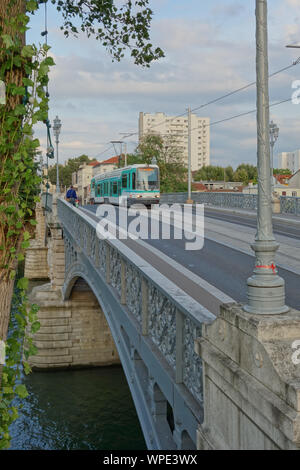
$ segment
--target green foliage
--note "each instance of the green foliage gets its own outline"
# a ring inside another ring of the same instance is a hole
[[[115,0],[89,0],[85,1],[69,0],[51,0],[52,3],[56,5],[57,10],[61,12],[63,16],[63,24],[61,28],[67,38],[71,34],[76,36],[80,30],[86,33],[89,38],[92,34],[97,39],[101,41],[103,45],[108,51],[114,60],[120,61],[124,56],[126,51],[130,51],[130,54],[133,59],[135,64],[148,67],[152,61],[164,57],[163,51],[158,47],[154,48],[150,41],[150,37],[149,32],[153,13],[149,6],[149,0],[125,0],[121,3]],[[80,27],[78,27],[74,19],[75,18],[80,20]]]
[[[176,143],[170,139],[165,139],[163,140],[161,136],[154,134],[148,134],[143,138],[138,146],[134,155],[128,156],[128,164],[141,163],[151,164],[152,159],[155,158],[159,167],[160,173],[160,188],[161,192],[179,192],[187,190],[187,170],[183,163],[182,157]]]
[[[273,174],[276,175],[291,175],[293,174],[291,170],[287,169],[273,169]]]
[[[235,177],[234,181],[241,181],[245,184],[249,184],[249,181],[253,181],[253,182],[257,181],[257,167],[253,165],[249,164],[240,164],[237,168],[235,174],[234,179]]]
[[[2,370],[2,379],[0,395],[0,450],[10,447],[10,440],[9,427],[18,416],[18,408],[13,404],[16,397],[24,399],[29,395],[25,385],[20,383],[22,371],[27,375],[32,371],[27,361],[28,357],[36,352],[30,336],[26,337],[26,332],[35,333],[39,328],[39,323],[37,319],[38,306],[29,304],[26,294],[26,290],[28,282],[24,277],[18,280],[16,292],[13,299],[12,309],[14,313],[11,318],[10,325],[10,334],[6,342],[6,362]]]
[[[0,29],[0,79],[6,83],[6,104],[0,106],[0,238],[0,282],[7,284],[8,289],[15,277],[17,261],[24,259],[24,250],[29,246],[30,232],[29,226],[34,225],[34,212],[40,181],[34,159],[39,143],[38,139],[33,139],[33,126],[36,122],[46,120],[48,111],[48,100],[43,89],[48,81],[49,68],[53,61],[47,58],[48,47],[43,46],[39,48],[33,45],[23,45],[20,34],[26,32],[29,19],[27,14],[21,13],[13,18],[8,10],[5,22],[9,34],[5,34]],[[29,280],[22,278],[17,281],[18,296],[17,309],[13,318],[14,326],[6,341],[6,362],[0,371],[0,449],[7,448],[10,442],[9,426],[18,417],[18,411],[12,403],[15,397],[24,398],[28,395],[25,386],[20,383],[22,367],[22,354],[27,358],[36,351],[30,337],[26,336],[25,331],[34,332],[38,330],[39,324],[36,317],[38,306],[29,304],[26,295]],[[38,7],[37,0],[26,1],[27,11],[33,11]],[[29,363],[24,362],[24,373],[30,373]],[[25,349],[22,348],[25,338]],[[7,312],[0,312],[1,316]]]
[[[224,181],[224,168],[219,166],[217,166],[210,165],[202,168],[194,175],[194,181],[207,181],[211,180],[216,181]],[[227,167],[230,168],[232,171],[232,167]],[[225,173],[225,178],[226,176],[226,171]]]
[[[240,164],[234,172],[232,166],[228,166],[225,168],[218,166],[209,165],[202,168],[194,175],[194,181],[224,181],[224,175],[226,181],[242,182],[246,186],[250,181],[257,182],[257,169],[255,166],[248,164]]]

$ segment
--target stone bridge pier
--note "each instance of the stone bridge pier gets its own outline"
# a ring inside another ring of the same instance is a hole
[[[51,213],[46,214],[43,208],[39,205],[36,210],[36,218],[38,223],[36,227],[36,235],[26,253],[25,262],[25,276],[32,281],[38,281],[39,285],[34,287],[29,295],[30,301],[39,305],[38,320],[41,326],[39,331],[34,336],[34,343],[38,350],[37,355],[30,357],[29,362],[33,369],[47,369],[75,367],[106,366],[120,363],[119,356],[103,312],[94,294],[86,282],[80,278],[75,281],[68,300],[64,300],[62,296],[62,288],[65,277],[65,255],[63,233],[57,222],[56,213],[56,200],[54,199]]]

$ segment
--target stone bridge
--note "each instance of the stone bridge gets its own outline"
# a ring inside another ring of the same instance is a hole
[[[292,310],[287,314],[275,316],[249,315],[238,305],[215,290],[207,294],[215,299],[217,309],[209,309],[182,290],[120,240],[105,240],[97,238],[97,221],[85,211],[73,207],[62,199],[53,199],[52,211],[46,211],[46,218],[42,207],[37,208],[38,223],[36,237],[26,255],[25,274],[31,279],[47,282],[33,288],[30,296],[32,301],[40,305],[39,319],[42,328],[33,337],[39,353],[31,359],[31,366],[38,369],[110,365],[121,362],[135,404],[148,449],[295,449],[300,447],[300,365],[294,360],[296,343],[300,350],[300,319],[298,311]]]

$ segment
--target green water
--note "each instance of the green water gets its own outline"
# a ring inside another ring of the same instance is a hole
[[[105,450],[131,450],[146,449],[144,440],[130,393],[123,371],[121,367],[102,368],[68,371],[44,372],[35,372],[24,378],[29,393],[19,417],[11,427],[12,440],[11,449],[34,450],[66,450],[75,449],[82,450],[86,449]]]
[[[19,418],[11,425],[10,430],[12,438],[11,449],[20,450],[131,450],[146,449],[145,443],[136,412],[122,367],[105,367],[89,369],[45,372],[33,372],[22,379],[30,395],[22,402],[23,406],[19,413]],[[10,331],[15,328],[14,315],[17,310],[18,302],[17,289],[14,290],[16,295],[13,301]]]

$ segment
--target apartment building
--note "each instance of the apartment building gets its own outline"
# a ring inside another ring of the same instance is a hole
[[[168,116],[160,111],[154,114],[140,112],[139,117],[139,139],[148,134],[158,134],[162,136],[166,142],[171,142],[181,153],[184,164],[187,166],[188,162],[188,116],[182,116],[180,117]],[[201,167],[210,165],[210,126],[209,128],[210,119],[191,114],[191,163],[192,171],[198,171]]]
[[[278,167],[282,169],[290,169],[293,174],[297,172],[300,168],[300,150],[296,150],[292,152],[283,152],[278,155]]]

